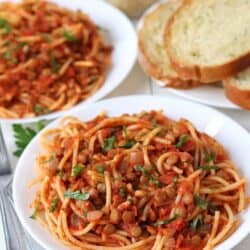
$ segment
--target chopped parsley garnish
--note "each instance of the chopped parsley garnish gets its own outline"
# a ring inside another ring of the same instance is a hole
[[[65,30],[63,34],[64,37],[67,41],[74,42],[79,40],[72,32],[68,31]]]
[[[54,73],[58,73],[59,69],[59,64],[55,57],[52,53],[50,53],[50,57],[51,63],[53,70]]]
[[[55,211],[57,207],[59,202],[59,198],[57,197],[56,196],[53,200],[49,209],[49,212],[54,212]]]
[[[84,166],[79,165],[75,165],[73,168],[73,176],[76,177],[84,170]]]
[[[136,144],[136,141],[132,140],[128,140],[122,145],[118,147],[120,148],[124,148],[128,149],[132,147]]]
[[[5,30],[5,34],[9,34],[12,30],[12,26],[10,24],[7,19],[1,18],[0,19],[0,29],[4,29]]]
[[[50,157],[43,161],[43,164],[49,163],[54,160],[54,156],[52,154]]]
[[[114,148],[115,140],[115,136],[112,136],[104,140],[104,143],[103,150],[106,152],[113,149]]]
[[[204,199],[203,199],[197,194],[195,194],[194,199],[195,205],[203,209],[206,209],[208,205],[208,202]]]
[[[11,49],[10,49],[6,51],[3,55],[4,58],[14,63],[15,65],[17,63],[17,59],[15,58],[13,54],[13,50]]]
[[[62,180],[63,176],[63,171],[61,170],[57,170],[57,174]]]
[[[89,85],[91,85],[95,83],[99,78],[98,76],[92,76],[89,81],[88,84]]]
[[[173,177],[173,182],[175,185],[178,181],[178,176],[174,176],[176,177]]]
[[[189,225],[191,229],[196,230],[203,225],[203,221],[201,215],[199,215],[191,221]]]
[[[209,166],[211,165],[203,165],[205,166],[201,166],[198,168],[208,171],[213,170],[217,170],[220,168],[217,166],[213,165]]]
[[[178,148],[180,148],[189,140],[189,136],[187,135],[184,135],[180,136],[180,137],[178,141],[175,146]]]
[[[105,170],[103,166],[99,165],[96,166],[96,171],[102,174],[103,174]]]
[[[135,168],[135,170],[142,172],[148,179],[158,187],[160,188],[162,185],[160,181],[156,179],[152,176],[150,174],[144,167],[140,165],[136,165]]]
[[[19,157],[22,153],[26,147],[36,134],[42,129],[43,129],[44,125],[42,121],[40,121],[36,123],[36,130],[32,129],[28,127],[23,127],[22,125],[18,124],[13,124],[12,127],[14,133],[16,148],[17,146],[17,150],[13,153],[14,155]]]
[[[36,205],[33,213],[30,217],[31,219],[35,220],[39,210],[40,202],[39,203],[38,201]]]
[[[216,153],[215,152],[211,152],[211,153],[206,155],[204,160],[205,160],[206,163],[208,163],[215,160],[216,158]]]
[[[65,197],[77,200],[88,200],[90,196],[90,194],[86,192],[87,193],[82,193],[82,192],[78,190],[74,192],[72,192],[68,190],[64,193],[64,197]]]
[[[126,189],[122,187],[122,188],[119,189],[119,193],[121,197],[125,197],[126,195]]]
[[[34,112],[37,114],[45,114],[49,112],[49,109],[46,107],[44,107],[40,105],[35,105],[34,108]]]
[[[169,224],[174,221],[178,218],[180,217],[178,216],[180,215],[176,214],[171,218],[163,220],[160,220],[152,224],[155,226],[158,226],[165,225]]]

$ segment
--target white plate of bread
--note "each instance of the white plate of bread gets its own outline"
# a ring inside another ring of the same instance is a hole
[[[149,9],[143,16],[139,23],[138,28],[139,61],[145,72],[163,87],[168,87],[169,90],[180,96],[210,105],[223,108],[246,109],[250,109],[250,17],[249,13],[250,9],[250,2],[242,0],[167,0],[156,4]]]

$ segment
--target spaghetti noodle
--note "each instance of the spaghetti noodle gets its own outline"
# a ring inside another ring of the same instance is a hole
[[[159,111],[151,111],[133,115],[125,114],[119,117],[111,118],[102,113],[90,121],[84,122],[72,117],[64,118],[58,128],[45,131],[42,135],[41,140],[42,148],[46,151],[37,158],[37,164],[42,174],[33,183],[41,184],[32,206],[35,210],[32,218],[38,218],[65,244],[72,248],[88,250],[109,249],[123,250],[136,249],[171,250],[197,250],[201,249],[210,250],[231,235],[236,229],[240,223],[237,214],[247,207],[248,203],[245,191],[246,179],[241,177],[222,146],[209,136],[196,130],[192,124],[186,120],[173,121]]]
[[[0,4],[0,113],[0,117],[9,118],[32,117],[60,110],[65,110],[87,98],[99,89],[103,83],[111,63],[111,57],[112,47],[105,45],[103,36],[96,25],[92,22],[88,16],[79,11],[74,12],[60,7],[55,4],[40,0],[25,0],[19,3],[12,3],[8,2]]]

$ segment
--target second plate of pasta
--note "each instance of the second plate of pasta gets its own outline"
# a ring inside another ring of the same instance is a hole
[[[127,75],[134,64],[137,55],[136,36],[134,29],[128,18],[118,10],[104,2],[96,0],[89,2],[78,0],[72,1],[32,1],[28,0],[18,1],[13,1],[6,2],[0,1],[1,48],[0,73],[0,118],[14,122],[33,122],[38,119],[51,119],[63,114],[67,110],[80,107],[88,103],[93,102],[105,96],[118,86]]]

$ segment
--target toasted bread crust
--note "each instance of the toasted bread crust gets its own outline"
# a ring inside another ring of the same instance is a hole
[[[232,102],[245,109],[250,110],[250,90],[244,90],[237,88],[235,84],[234,85],[234,80],[233,78],[229,78],[223,81],[224,84],[225,94],[229,100],[233,101]]]
[[[144,45],[142,31],[143,27],[139,30],[138,37],[138,42],[139,52],[138,59],[145,73],[149,76],[158,80],[159,80],[165,84],[166,85],[160,85],[163,86],[175,88],[179,88],[183,89],[190,88],[201,85],[201,83],[197,81],[189,80],[184,80],[177,76],[175,77],[167,75],[162,72],[158,66],[158,65],[153,62]],[[162,3],[155,9],[150,13],[145,16],[145,19],[150,19],[155,13],[157,11],[161,8],[166,4]],[[173,2],[177,0],[172,0],[172,2]]]
[[[227,63],[219,65],[211,66],[190,65],[190,64],[184,61],[181,61],[176,58],[173,52],[172,48],[170,44],[171,38],[173,35],[173,31],[171,27],[182,11],[189,5],[194,1],[192,0],[185,0],[183,4],[175,13],[170,19],[165,29],[165,48],[167,52],[173,67],[180,77],[184,79],[190,79],[201,82],[208,83],[217,81],[225,79],[229,77],[238,73],[246,68],[250,65],[250,51],[246,54],[241,55],[233,60]]]

